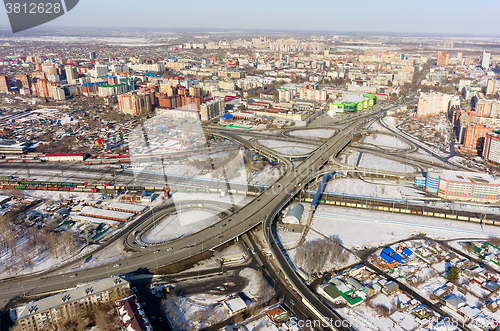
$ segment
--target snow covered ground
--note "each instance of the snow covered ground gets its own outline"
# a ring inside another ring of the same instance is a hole
[[[280,231],[278,231],[278,236],[280,241],[282,245],[285,249],[290,249],[294,248],[297,242],[300,238],[302,233],[298,232],[293,232],[287,231],[284,229],[280,229]]]
[[[360,195],[370,197],[370,196],[377,197],[383,197],[388,198],[401,199],[405,196],[423,196],[422,192],[410,187],[399,185],[391,184],[387,182],[383,184],[378,184],[366,182],[360,179],[341,178],[330,181],[325,189],[325,192],[331,192],[337,194]]]
[[[316,138],[330,138],[335,132],[335,130],[321,129],[314,129],[310,130],[297,130],[291,131],[288,133],[292,136],[299,137],[304,137],[311,138],[309,137]]]
[[[162,221],[156,226],[142,236],[141,239],[147,243],[156,243],[171,240],[191,234],[199,231],[210,226],[220,220],[215,213],[210,212],[208,209],[198,208],[190,209],[183,211],[178,208],[177,213],[164,217]]]
[[[361,167],[378,170],[387,171],[399,172],[404,173],[413,173],[418,171],[413,166],[386,159],[367,153],[363,153],[359,166]]]
[[[283,169],[284,168],[267,165],[260,171],[255,172],[257,173],[252,174],[252,176],[249,181],[249,185],[271,185],[275,182],[282,176]]]
[[[373,130],[384,131],[388,132],[388,129],[381,125],[378,121],[374,121],[368,128],[369,130]]]
[[[251,268],[245,268],[239,272],[239,275],[248,279],[247,285],[242,292],[246,294],[250,298],[254,298],[252,299],[258,298],[264,295],[260,290],[264,287],[267,289],[268,293],[264,294],[270,299],[274,294],[274,290],[267,282],[261,273]]]
[[[417,152],[415,152],[407,154],[408,157],[417,159],[429,162],[431,162],[438,165],[444,165],[445,163],[438,159],[425,152],[425,151],[419,148]]]
[[[346,260],[341,262],[342,261],[333,260],[335,261],[327,260],[321,267],[319,273],[325,272],[334,268],[339,269],[352,264],[359,263],[359,258],[347,251],[344,251],[347,256]],[[300,268],[304,270],[310,274],[311,272],[305,265],[306,261],[298,261],[296,254],[296,248],[292,248],[286,250],[290,263],[294,269]],[[324,234],[311,230],[307,234],[304,242],[302,245],[306,243],[325,239]],[[281,238],[283,231],[279,231],[278,234]],[[285,236],[285,238],[289,236],[292,240],[292,236],[288,233]],[[288,241],[288,245],[292,242]]]
[[[362,143],[366,144],[370,144],[374,145],[378,147],[393,149],[408,149],[411,147],[407,143],[400,139],[388,134],[378,133],[373,133],[363,138]]]
[[[406,214],[384,212],[324,205],[319,205],[312,222],[312,226],[320,232],[328,236],[338,235],[346,247],[378,246],[384,243],[388,243],[407,238],[412,234],[423,232],[432,237],[440,238],[479,237],[486,238],[490,236],[500,236],[500,227],[460,221]]]

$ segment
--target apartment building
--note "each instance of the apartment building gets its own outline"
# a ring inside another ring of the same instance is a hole
[[[84,311],[90,309],[97,309],[99,304],[110,302],[123,298],[129,293],[130,285],[126,279],[118,276],[114,276],[96,282],[78,287],[72,290],[60,293],[16,308],[11,311],[11,315],[15,323],[15,330],[31,331],[35,331],[51,329],[56,329],[69,319],[76,317]]]
[[[489,132],[486,135],[485,141],[483,149],[483,158],[488,161],[496,164],[500,164],[500,134],[498,133]]]
[[[483,151],[483,147],[486,135],[491,132],[493,129],[478,123],[474,123],[465,127],[464,139],[463,143],[461,147],[462,151],[466,153],[480,153]]]
[[[208,121],[219,116],[223,115],[225,111],[225,105],[224,98],[219,97],[215,97],[215,98],[210,99],[201,104],[200,109],[200,117],[201,121]]]
[[[450,102],[452,96],[447,94],[435,93],[421,93],[418,100],[417,109],[417,117],[436,116],[441,113],[445,113],[448,111]]]
[[[132,93],[120,95],[117,97],[118,101],[119,110],[121,114],[139,115],[143,113],[150,112],[152,109],[151,95],[148,93],[140,93],[132,92]]]

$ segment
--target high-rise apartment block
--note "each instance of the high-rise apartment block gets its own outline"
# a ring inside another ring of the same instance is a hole
[[[315,101],[322,102],[326,102],[327,100],[327,94],[325,90],[319,90],[316,84],[307,84],[302,86],[301,86],[299,90],[299,98],[303,100]]]
[[[421,93],[418,101],[417,110],[417,117],[436,116],[440,114],[440,113],[444,113],[448,111],[450,102],[452,96],[447,94],[435,93]]]
[[[485,143],[484,142],[483,153],[483,158],[487,160],[496,164],[500,164],[500,134],[491,132],[486,134]]]
[[[472,99],[472,103],[475,111],[477,115],[481,116],[488,117],[500,118],[500,100],[490,99],[480,99],[475,97],[473,98]]]
[[[108,66],[106,65],[99,65],[99,64],[95,66],[96,76],[97,77],[103,77],[107,75],[108,71]]]
[[[462,147],[462,151],[468,153],[481,153],[483,149],[485,138],[488,133],[492,132],[492,128],[484,126],[481,124],[472,124],[465,127],[464,141]]]
[[[208,121],[219,116],[223,115],[225,111],[225,105],[224,98],[219,97],[215,97],[217,98],[210,99],[201,104],[200,109],[200,117],[201,121]]]
[[[135,115],[139,115],[151,111],[152,109],[151,95],[148,93],[141,93],[133,92],[128,94],[118,95],[118,104],[120,113],[124,114]]]
[[[488,69],[490,64],[490,53],[484,52],[483,53],[481,61],[481,68],[486,69]]]
[[[30,80],[28,75],[24,74],[16,74],[15,77],[16,81],[18,81],[22,88],[27,88],[27,89],[31,88]]]
[[[1,92],[5,93],[10,91],[10,82],[7,76],[0,76],[0,92]]]
[[[485,94],[488,95],[493,95],[495,92],[495,80],[491,79],[489,79],[487,83],[486,88]]]
[[[445,53],[441,51],[438,52],[437,62],[437,66],[448,66],[449,62],[449,54]]]
[[[65,66],[66,77],[68,82],[68,83],[72,83],[78,79],[78,74],[75,66]]]

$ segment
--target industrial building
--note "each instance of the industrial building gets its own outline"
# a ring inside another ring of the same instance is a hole
[[[349,112],[361,111],[368,108],[373,106],[376,102],[377,96],[370,94],[364,95],[345,95],[342,99],[334,101],[330,105],[330,110],[333,110],[338,113]]]
[[[500,197],[500,180],[488,174],[482,173],[463,172],[451,171],[443,171],[439,179],[439,187],[438,196],[448,199],[469,201],[484,202],[497,202]]]
[[[145,210],[149,208],[146,206],[134,204],[120,203],[110,203],[107,207],[107,209],[117,211],[139,214],[145,211]]]
[[[441,197],[446,199],[457,200],[481,202],[487,202],[496,203],[500,198],[500,180],[490,174],[455,171],[428,169],[427,173],[425,186],[427,191],[431,193],[436,193]]]
[[[14,140],[10,140],[0,139],[0,153],[3,154],[22,154],[28,151],[28,143],[26,142],[21,142]]]
[[[302,204],[298,203],[293,203],[295,204],[291,204],[283,220],[284,223],[292,223],[299,224],[301,220],[304,211],[304,207]]]
[[[126,212],[110,210],[102,209],[88,206],[82,207],[81,215],[84,216],[92,217],[96,218],[112,220],[124,222],[128,221],[136,215],[135,213]]]
[[[77,316],[83,311],[89,309],[97,309],[98,305],[104,303],[122,298],[129,292],[130,286],[129,282],[124,278],[117,276],[113,276],[108,278],[76,288],[72,290],[64,292],[12,309],[10,313],[12,319],[16,324],[14,330],[33,331],[52,329],[57,329],[69,319]]]
[[[46,154],[44,159],[48,162],[83,162],[89,155],[85,153],[56,153],[52,154]]]

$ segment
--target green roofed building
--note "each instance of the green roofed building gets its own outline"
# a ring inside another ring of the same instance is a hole
[[[368,108],[373,106],[376,102],[376,96],[371,94],[367,94],[362,96],[360,95],[345,95],[342,99],[335,101],[330,104],[330,110],[333,110],[338,113],[360,111]]]

